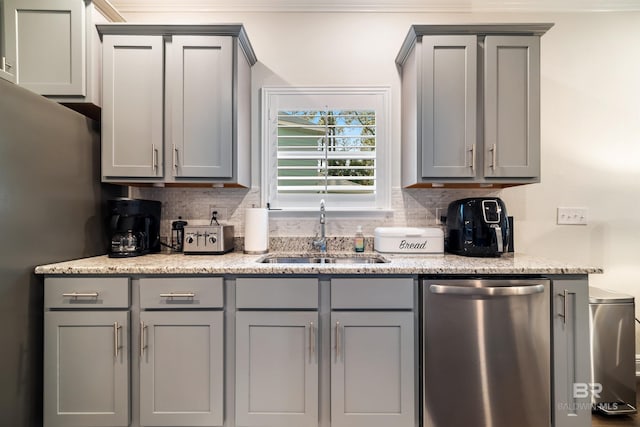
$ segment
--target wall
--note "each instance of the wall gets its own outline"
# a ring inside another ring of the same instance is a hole
[[[516,249],[520,252],[605,267],[605,274],[592,276],[592,284],[627,292],[640,298],[640,256],[637,247],[640,235],[635,216],[640,187],[640,71],[640,13],[466,13],[452,14],[418,13],[198,13],[128,13],[127,21],[180,22],[243,22],[260,61],[253,67],[253,133],[254,153],[259,153],[259,111],[260,87],[267,85],[385,85],[392,89],[394,212],[383,219],[364,220],[366,232],[379,222],[400,225],[426,225],[435,215],[434,207],[464,194],[456,191],[426,190],[400,191],[400,79],[394,59],[410,25],[415,23],[508,22],[554,22],[555,26],[542,38],[541,76],[542,106],[542,183],[508,189],[500,192],[516,222]],[[142,194],[166,198],[168,211],[173,215],[181,211],[176,206],[199,204],[201,215],[207,215],[209,204],[229,204],[232,213],[259,200],[257,187],[250,191],[234,190],[143,190]],[[589,224],[585,226],[556,226],[557,206],[585,207],[589,209]],[[307,229],[303,223],[287,220],[272,226],[272,231],[285,234]],[[259,182],[259,156],[254,154],[253,183]],[[240,216],[233,219],[241,224]]]

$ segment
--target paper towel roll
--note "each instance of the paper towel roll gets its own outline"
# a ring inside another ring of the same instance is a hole
[[[247,208],[245,212],[244,253],[255,254],[259,254],[268,252],[269,234],[268,210],[265,208]]]

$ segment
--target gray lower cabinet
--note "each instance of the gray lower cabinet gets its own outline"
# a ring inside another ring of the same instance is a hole
[[[413,278],[333,278],[329,281],[312,278],[239,278],[236,283],[236,426],[241,427],[374,427],[415,427],[417,420],[415,401],[417,395],[414,298],[415,284]]]
[[[331,427],[413,427],[417,424],[416,397],[417,380],[414,300],[415,284],[413,278],[331,278],[331,362]]]
[[[317,336],[318,313],[314,311],[306,312],[281,311],[283,312],[244,311],[236,313],[236,426],[241,427],[255,426],[292,427],[316,427],[318,423],[318,369]]]
[[[158,277],[139,279],[140,307],[137,352],[139,361],[140,407],[140,426],[222,426],[224,419],[224,347],[223,280],[219,277],[198,278],[194,277]]]
[[[590,366],[590,345],[588,284],[586,279],[580,280],[570,280],[565,279],[552,281],[552,321],[553,343],[553,387],[554,401],[553,413],[554,427],[581,427],[590,425],[591,415],[591,394],[592,388]]]
[[[497,186],[538,182],[540,178],[540,37],[551,25],[545,24],[505,25],[416,25],[412,27],[395,62],[402,67],[402,103],[403,187],[480,184]]]
[[[130,382],[129,281],[125,278],[46,278],[45,283],[44,347],[44,427],[59,427],[128,426],[130,419],[129,405],[130,393]]]
[[[317,427],[319,418],[319,302],[319,284],[316,278],[237,278],[236,283],[236,307],[235,354],[236,372],[235,415],[237,427]]]
[[[332,326],[331,397],[331,427],[415,427],[415,385],[416,377],[414,371],[414,317],[412,312],[332,312],[331,316]]]
[[[223,364],[223,313],[219,311],[145,311],[140,313],[140,426],[221,426],[223,422],[223,395],[224,391]]]

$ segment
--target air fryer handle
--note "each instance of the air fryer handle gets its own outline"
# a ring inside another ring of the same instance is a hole
[[[504,250],[505,244],[504,239],[502,233],[502,228],[498,226],[493,227],[493,228],[496,235],[497,248],[497,252],[499,253],[503,253],[506,251]]]

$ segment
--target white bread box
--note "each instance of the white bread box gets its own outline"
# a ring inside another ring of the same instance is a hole
[[[377,227],[374,231],[374,250],[383,253],[412,253],[416,254],[423,253],[425,254],[444,253],[444,231],[440,228],[388,227]]]

